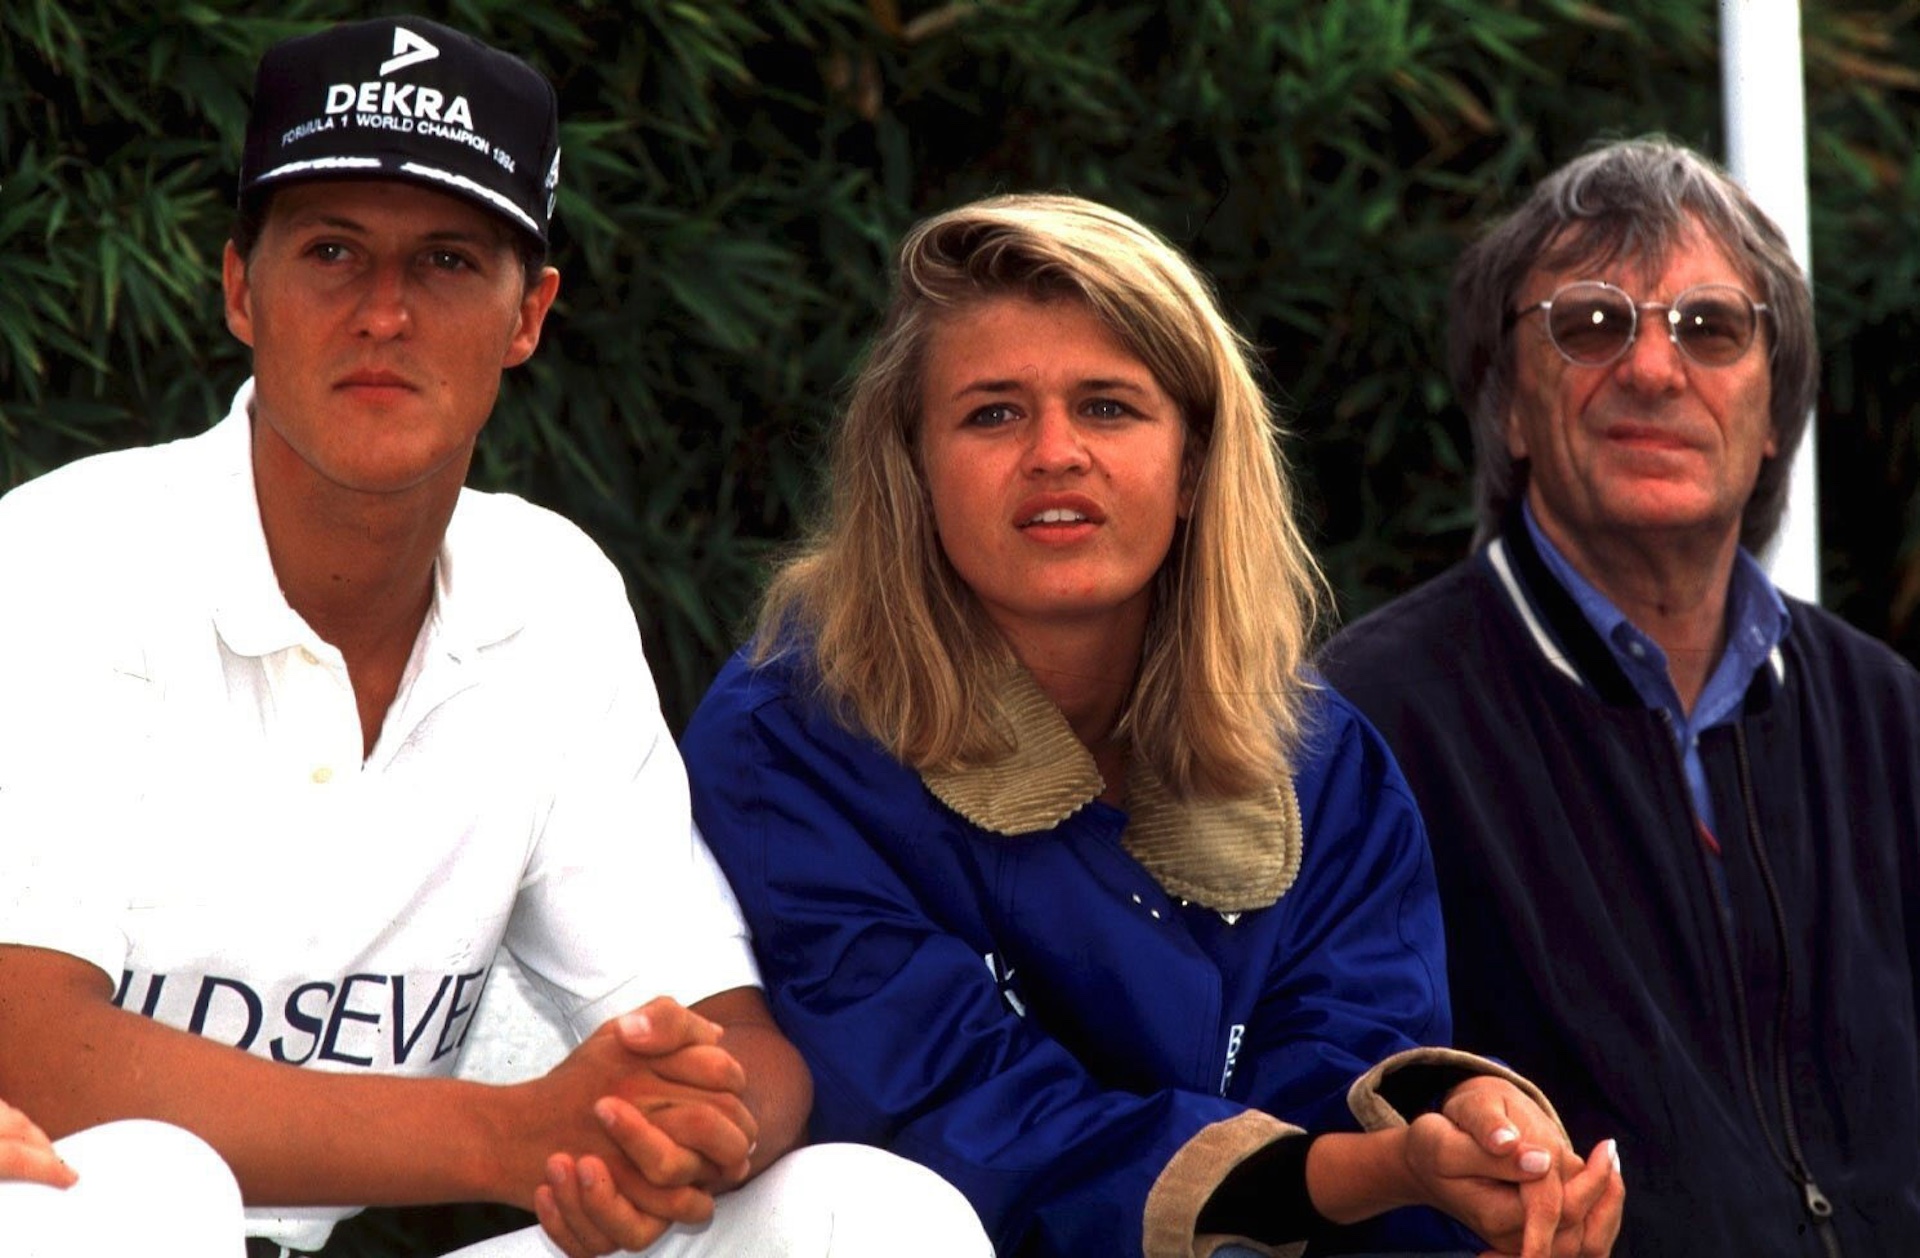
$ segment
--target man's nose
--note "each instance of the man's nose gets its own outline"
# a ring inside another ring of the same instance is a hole
[[[1648,393],[1673,392],[1685,387],[1687,382],[1686,365],[1675,338],[1669,310],[1660,309],[1642,312],[1634,339],[1616,365],[1616,372],[1629,386]]]
[[[388,339],[405,335],[411,328],[411,295],[404,266],[383,263],[373,267],[366,277],[355,313],[357,333],[376,339]]]

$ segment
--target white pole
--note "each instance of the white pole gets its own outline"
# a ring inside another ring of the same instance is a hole
[[[1801,268],[1811,277],[1803,71],[1799,0],[1720,0],[1723,94],[1729,171],[1781,227]],[[1818,602],[1820,570],[1814,424],[1810,421],[1793,466],[1786,515],[1766,560],[1775,581],[1785,592]]]

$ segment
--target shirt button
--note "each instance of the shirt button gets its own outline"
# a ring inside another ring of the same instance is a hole
[[[1628,645],[1628,651],[1631,656],[1636,659],[1644,659],[1646,652],[1644,646],[1637,642],[1633,642]]]
[[[322,766],[315,769],[310,776],[313,783],[323,785],[329,782],[334,774],[329,766]]]
[[[302,646],[299,650],[299,656],[302,661],[309,665],[317,665],[319,662],[318,657],[309,649]]]
[[[1156,920],[1161,918],[1161,914],[1159,910],[1153,908],[1150,912],[1151,916]]]

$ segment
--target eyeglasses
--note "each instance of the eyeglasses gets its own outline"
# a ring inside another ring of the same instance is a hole
[[[1754,339],[1759,314],[1770,309],[1730,284],[1703,284],[1686,289],[1669,302],[1635,302],[1624,290],[1603,281],[1579,281],[1562,286],[1545,301],[1508,313],[1504,325],[1507,330],[1529,313],[1544,312],[1549,340],[1566,360],[1580,365],[1603,366],[1620,358],[1635,343],[1640,311],[1663,311],[1669,340],[1688,360],[1706,367],[1728,367],[1744,355]]]

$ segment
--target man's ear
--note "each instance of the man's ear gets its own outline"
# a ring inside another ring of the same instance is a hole
[[[527,288],[520,302],[517,315],[517,324],[503,361],[503,367],[516,367],[530,358],[537,347],[545,319],[557,295],[560,277],[556,267],[543,267],[539,280]]]
[[[245,262],[230,239],[224,247],[222,262],[222,277],[226,323],[233,335],[250,349],[254,344],[254,335],[250,285]]]
[[[1510,401],[1507,408],[1505,424],[1506,447],[1510,458],[1516,460],[1522,460],[1529,457],[1524,427],[1520,422],[1517,405]]]

